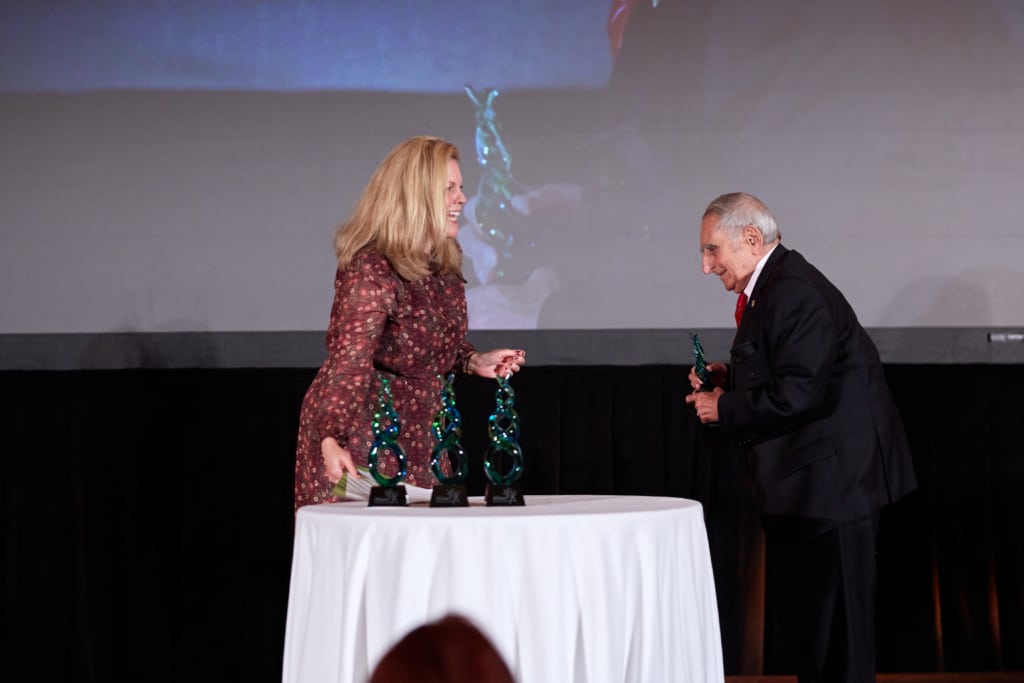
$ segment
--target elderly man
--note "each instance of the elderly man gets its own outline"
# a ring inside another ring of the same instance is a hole
[[[700,234],[703,273],[718,275],[726,289],[739,295],[736,312],[737,329],[729,364],[709,363],[707,369],[715,388],[700,392],[701,380],[692,370],[689,377],[695,391],[686,398],[704,424],[715,422],[747,452],[752,483],[765,534],[768,576],[778,575],[779,563],[797,576],[791,583],[800,594],[789,598],[800,682],[827,681],[861,682],[875,680],[874,600],[876,579],[875,550],[880,509],[916,488],[916,480],[903,425],[886,383],[877,350],[842,294],[800,254],[783,246],[776,221],[766,206],[752,194],[734,193],[717,197],[704,212]]]

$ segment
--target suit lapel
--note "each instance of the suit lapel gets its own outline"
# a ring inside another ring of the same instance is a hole
[[[761,296],[769,295],[772,282],[781,271],[780,266],[790,251],[780,244],[772,252],[761,271],[750,296],[742,321],[737,329],[730,352],[730,388],[743,390],[748,382],[744,378],[750,374],[749,367],[753,364],[758,353],[757,342],[762,333],[763,326],[760,305]]]

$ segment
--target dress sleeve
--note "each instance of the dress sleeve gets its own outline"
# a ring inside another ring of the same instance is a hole
[[[315,423],[320,439],[333,435],[344,448],[363,431],[362,417],[371,385],[375,354],[380,344],[390,312],[394,309],[396,298],[395,282],[386,263],[358,257],[348,268],[338,273],[335,282],[335,294],[327,336],[328,358],[323,368],[322,388],[319,392]]]
[[[471,343],[464,339],[461,343],[457,353],[455,362],[452,371],[464,374],[468,374],[468,363],[471,355],[476,351],[474,347]]]

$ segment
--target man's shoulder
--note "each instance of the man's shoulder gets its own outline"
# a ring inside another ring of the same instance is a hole
[[[783,305],[802,306],[814,301],[845,302],[845,298],[839,289],[815,266],[796,250],[788,249],[779,254],[770,270],[766,267],[766,275],[764,288],[760,293],[769,294],[774,303]]]
[[[813,284],[825,284],[831,287],[832,284],[823,272],[804,257],[798,250],[788,249],[780,254],[775,270],[779,278],[794,278],[808,281]]]

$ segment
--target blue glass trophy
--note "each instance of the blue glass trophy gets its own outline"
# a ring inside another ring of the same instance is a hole
[[[432,451],[430,465],[437,483],[433,486],[430,507],[468,507],[468,497],[464,482],[468,472],[468,460],[460,441],[462,433],[462,418],[456,406],[453,384],[455,373],[448,373],[443,382],[441,393],[442,406],[435,416],[431,427],[437,443]],[[445,470],[445,460],[447,460],[447,474]]]
[[[489,482],[485,491],[485,498],[487,506],[520,506],[525,504],[521,484],[519,480],[523,470],[523,454],[518,442],[520,427],[519,417],[514,407],[515,394],[509,383],[509,376],[497,377],[496,406],[495,411],[488,419],[488,432],[490,443],[484,455],[484,464],[485,474]],[[503,464],[507,465],[504,472],[498,467]]]
[[[404,450],[397,441],[401,430],[401,423],[393,404],[389,378],[380,375],[381,388],[378,404],[371,423],[374,435],[374,440],[368,456],[369,469],[370,473],[378,485],[371,488],[368,500],[368,506],[407,506],[406,488],[401,483],[407,475],[407,459]],[[379,462],[382,454],[391,453],[397,461],[397,471],[393,476],[387,477],[380,471]]]

